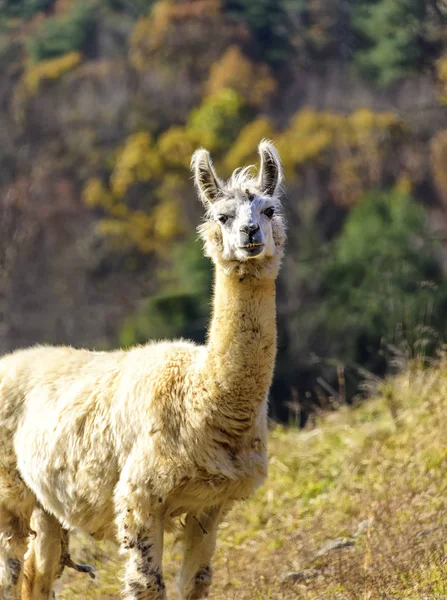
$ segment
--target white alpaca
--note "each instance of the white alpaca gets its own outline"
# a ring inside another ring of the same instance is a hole
[[[238,170],[226,184],[217,178],[207,151],[199,150],[193,156],[192,165],[199,194],[207,210],[205,223],[199,228],[207,254],[215,264],[214,311],[206,346],[200,346],[184,341],[152,343],[126,351],[93,352],[65,347],[39,347],[13,353],[0,360],[0,600],[18,597],[27,600],[49,600],[54,580],[69,561],[67,546],[69,529],[78,528],[98,539],[115,539],[125,554],[124,597],[129,600],[164,600],[166,595],[162,572],[163,532],[174,518],[185,514],[184,556],[180,579],[181,598],[189,600],[206,598],[212,578],[211,562],[219,522],[235,500],[248,497],[267,475],[267,396],[273,373],[276,350],[275,281],[283,253],[285,230],[279,197],[282,174],[279,158],[273,145],[264,141],[260,145],[261,166],[258,178],[251,178],[248,169]]]

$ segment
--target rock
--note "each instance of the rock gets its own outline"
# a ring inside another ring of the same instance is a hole
[[[421,539],[432,533],[437,530],[441,528],[440,527],[439,525],[435,525],[433,526],[428,528],[421,531],[416,534],[415,538],[417,539]]]
[[[333,551],[344,549],[355,545],[355,540],[350,538],[336,538],[338,539],[331,540],[325,543],[319,550],[316,554],[314,558],[318,558],[327,554]]]
[[[374,522],[374,517],[361,521],[358,525],[355,533],[354,534],[354,538],[357,538],[367,531],[367,530],[371,528]]]
[[[281,583],[293,583],[298,581],[303,582],[316,578],[320,573],[320,571],[313,569],[303,569],[305,570],[293,571],[284,573],[281,577],[280,580]]]

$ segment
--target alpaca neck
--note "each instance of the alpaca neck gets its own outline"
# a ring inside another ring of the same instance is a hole
[[[257,278],[249,275],[241,276],[238,272],[226,273],[222,268],[216,267],[213,315],[208,338],[206,357],[203,373],[208,392],[210,417],[217,427],[230,432],[233,437],[241,436],[251,427],[262,407],[272,379],[276,350],[275,281],[271,278]]]

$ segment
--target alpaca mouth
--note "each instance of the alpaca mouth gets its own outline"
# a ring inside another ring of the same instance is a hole
[[[264,247],[264,243],[250,243],[240,247],[240,249],[250,256],[255,256],[261,253]]]

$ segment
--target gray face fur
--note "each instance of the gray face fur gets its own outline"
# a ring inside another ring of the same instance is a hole
[[[203,149],[199,150],[193,155],[192,164],[196,186],[202,201],[207,210],[206,223],[199,228],[200,234],[204,240],[207,253],[213,260],[226,263],[254,261],[265,261],[277,255],[281,258],[285,235],[285,227],[281,212],[279,194],[283,176],[279,155],[271,142],[262,141],[258,148],[261,159],[261,165],[258,177],[254,178],[250,175],[251,167],[236,170],[227,182],[221,181],[215,173],[209,152]]]

